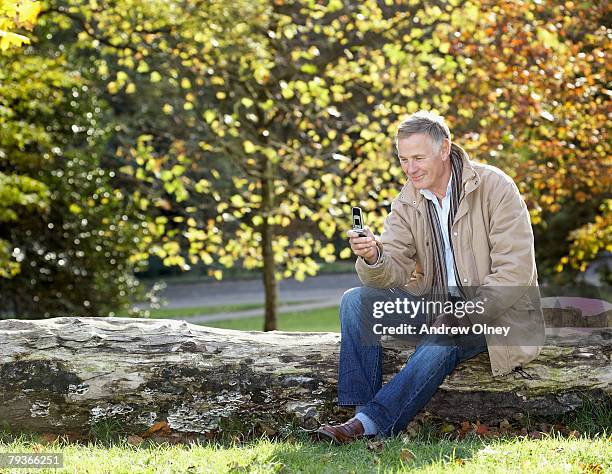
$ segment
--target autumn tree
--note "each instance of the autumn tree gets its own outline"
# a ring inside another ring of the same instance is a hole
[[[41,209],[46,205],[46,189],[43,184],[36,180],[28,177],[14,174],[7,174],[0,172],[0,222],[10,222],[16,218],[14,207],[24,206]],[[40,9],[40,3],[35,1],[16,1],[0,0],[0,51],[4,54],[9,50],[17,48],[30,43],[30,39],[17,31],[22,29],[32,30]],[[0,238],[0,278],[9,278],[20,271],[20,263],[12,257],[12,250],[7,241]]]
[[[107,142],[109,122],[105,117],[105,105],[99,101],[76,71],[69,68],[65,57],[53,50],[47,55],[39,48],[13,49],[0,58],[0,315],[33,318],[61,315],[106,315],[129,303],[138,284],[133,275],[138,256],[139,243],[147,232],[144,216],[136,211],[118,190],[108,185],[113,172],[100,168],[100,155]]]
[[[557,229],[562,238],[574,230],[574,264],[581,265],[594,256],[577,250],[590,235],[606,234],[607,215],[599,210],[604,180],[591,187],[592,175],[605,166],[606,144],[594,126],[602,117],[602,50],[595,45],[604,37],[605,2],[592,2],[595,14],[588,18],[583,8],[578,15],[556,2],[456,1],[445,2],[339,1],[217,2],[177,4],[171,10],[166,3],[131,0],[119,6],[94,7],[78,2],[50,6],[46,13],[65,28],[78,28],[78,46],[91,55],[98,75],[124,126],[115,138],[115,157],[124,162],[123,173],[147,185],[137,187],[140,201],[163,236],[159,241],[150,240],[149,252],[183,268],[202,260],[218,278],[223,267],[263,268],[266,296],[266,329],[275,329],[276,280],[293,276],[300,279],[317,271],[316,257],[333,261],[335,248],[328,241],[346,228],[352,204],[368,209],[368,222],[378,229],[403,179],[393,160],[391,137],[401,116],[421,108],[435,110],[449,118],[455,137],[476,159],[491,162],[509,171],[519,182],[532,211],[536,232],[569,205],[589,205],[593,226]],[[586,94],[567,86],[569,80],[578,81],[576,62],[588,71],[592,81]],[[587,160],[588,144],[595,138],[597,158]]]
[[[457,126],[469,133],[465,138],[466,146],[480,159],[502,167],[516,179],[530,209],[536,240],[537,262],[542,275],[560,282],[567,282],[569,277],[585,271],[587,264],[603,251],[612,251],[612,235],[610,147],[608,120],[609,104],[607,52],[610,48],[609,2],[547,2],[485,0],[481,2],[480,12],[474,11],[472,28],[456,33],[448,31],[451,53],[458,58],[460,67],[448,80],[453,92],[451,115]]]

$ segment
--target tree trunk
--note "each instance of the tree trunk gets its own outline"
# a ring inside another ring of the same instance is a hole
[[[269,222],[274,204],[273,175],[273,163],[268,159],[266,159],[264,172],[262,182],[262,203],[263,215],[262,234],[263,278],[265,301],[264,331],[271,331],[277,329],[277,298],[278,292],[275,274],[275,266],[273,246],[274,232],[273,224]]]
[[[265,301],[264,331],[271,331],[277,329],[277,307],[278,287],[275,275],[275,265],[272,244],[273,239],[271,226],[264,221],[262,229],[263,229],[262,235],[263,269],[262,275],[264,287]]]
[[[242,332],[197,326],[181,321],[120,318],[63,318],[43,320],[0,320],[0,424],[7,424],[14,429],[44,432],[86,432],[100,422],[113,421],[129,432],[139,432],[164,419],[177,432],[213,433],[229,426],[239,426],[246,432],[261,420],[276,428],[295,422],[310,429],[330,419],[345,420],[348,412],[335,407],[340,334],[327,333]],[[612,331],[609,327],[566,330],[554,329],[539,357],[524,368],[531,379],[515,373],[493,379],[486,352],[463,363],[446,380],[426,408],[432,414],[452,420],[499,420],[517,413],[530,411],[542,415],[560,414],[579,407],[585,394],[597,400],[612,395]],[[386,380],[402,367],[412,349],[389,348],[385,350],[384,373]]]

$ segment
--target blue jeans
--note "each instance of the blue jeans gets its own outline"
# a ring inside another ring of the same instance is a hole
[[[340,305],[341,337],[338,390],[338,404],[342,406],[365,405],[360,411],[372,420],[378,428],[378,435],[383,437],[395,435],[402,431],[419,411],[427,404],[444,380],[455,368],[459,363],[487,350],[485,336],[471,336],[472,343],[441,344],[433,337],[429,335],[422,336],[415,350],[403,368],[382,387],[382,348],[380,343],[364,345],[361,332],[365,328],[360,323],[364,311],[363,301],[390,301],[402,298],[417,299],[401,289],[378,289],[367,287],[356,287],[345,292]],[[414,322],[419,324],[425,321],[425,314],[416,315]]]

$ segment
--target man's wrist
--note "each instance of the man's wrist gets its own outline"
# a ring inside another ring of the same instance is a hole
[[[380,258],[380,253],[377,245],[375,248],[375,257],[371,260],[366,259],[364,258],[365,263],[371,266],[375,265],[379,262]]]

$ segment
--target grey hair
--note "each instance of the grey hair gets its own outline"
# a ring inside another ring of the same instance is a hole
[[[435,113],[421,110],[414,113],[403,120],[398,127],[395,138],[396,151],[398,148],[398,139],[407,138],[412,135],[421,133],[429,136],[435,151],[438,152],[445,138],[451,141],[451,136],[450,131],[443,117]]]

